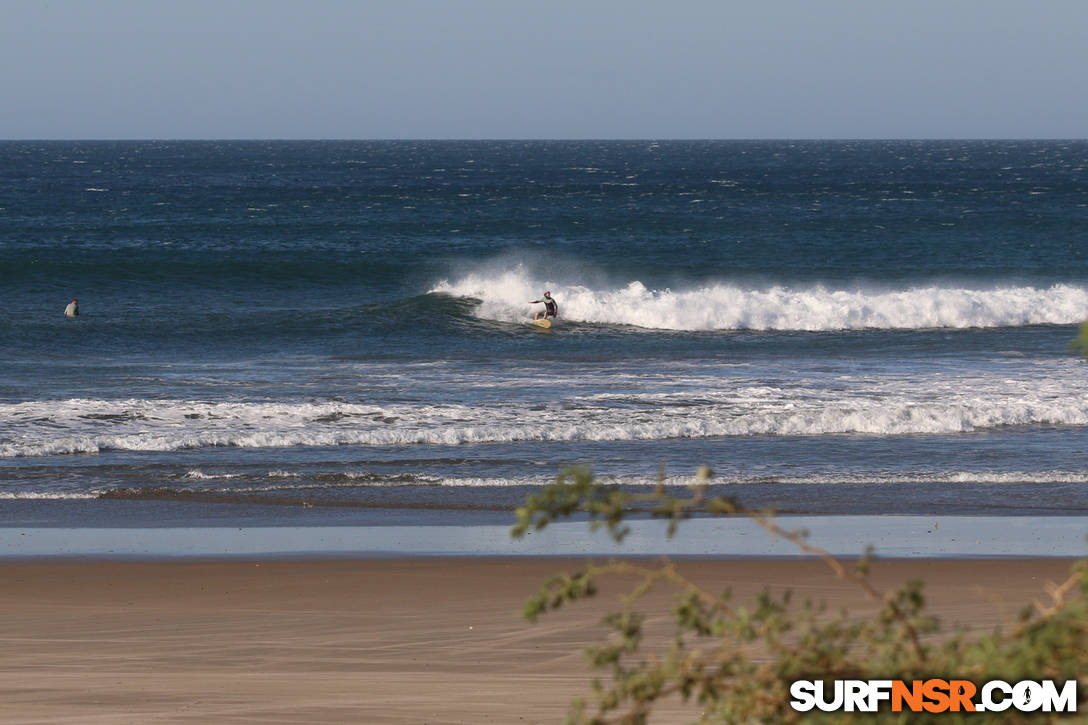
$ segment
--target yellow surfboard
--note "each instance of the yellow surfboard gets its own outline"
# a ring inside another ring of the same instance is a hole
[[[546,319],[538,319],[530,320],[530,324],[542,328],[547,329],[551,327],[552,325],[551,321],[545,318]]]

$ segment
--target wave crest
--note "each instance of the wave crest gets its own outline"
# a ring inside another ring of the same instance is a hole
[[[692,392],[603,394],[570,397],[556,406],[530,407],[509,404],[505,399],[488,404],[390,405],[381,410],[370,405],[341,403],[208,403],[149,400],[104,401],[76,400],[0,405],[0,417],[17,422],[9,438],[0,437],[0,459],[123,451],[173,451],[219,447],[258,448],[441,445],[532,442],[637,441],[712,437],[954,434],[1016,426],[1088,426],[1088,399],[1079,369],[1069,369],[1067,377],[1047,383],[1033,378],[1000,380],[996,385],[987,380],[940,376],[857,382],[840,390],[819,391],[805,386],[774,387],[727,384],[722,390],[700,389]],[[121,417],[87,422],[87,410],[142,410],[146,415],[137,421]],[[210,474],[190,469],[185,479],[197,482],[210,478]]]
[[[740,330],[773,331],[820,331],[882,329],[982,328],[1077,323],[1088,317],[1088,287],[1062,283],[1045,288],[1029,286],[996,286],[986,289],[931,285],[888,290],[868,289],[831,289],[821,285],[798,287],[776,285],[760,288],[728,283],[717,283],[684,289],[650,289],[637,279],[619,287],[599,288],[534,278],[523,266],[497,274],[475,273],[436,284],[430,292],[481,300],[475,315],[484,319],[516,323],[530,316],[529,300],[536,299],[548,288],[559,302],[561,318],[584,323],[623,325],[652,329],[687,331]]]

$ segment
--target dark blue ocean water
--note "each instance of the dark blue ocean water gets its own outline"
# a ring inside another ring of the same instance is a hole
[[[713,466],[719,486],[749,503],[804,513],[1088,513],[1088,368],[1068,347],[1088,309],[1088,142],[813,142],[4,142],[0,148],[0,524],[177,521],[333,523],[364,515],[410,520],[418,509],[476,512],[509,508],[568,464],[583,463],[617,484],[648,485],[664,464],[668,483],[682,484],[701,463]],[[546,333],[526,324],[546,288],[559,300],[560,320]],[[61,313],[77,297],[82,314],[72,321]]]

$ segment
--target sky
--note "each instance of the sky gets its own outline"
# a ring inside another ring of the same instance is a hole
[[[0,139],[641,139],[1088,138],[1088,2],[1081,0],[332,0],[4,0],[0,5]]]

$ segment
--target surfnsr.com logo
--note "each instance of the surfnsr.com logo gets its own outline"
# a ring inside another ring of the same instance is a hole
[[[1077,712],[1077,681],[1069,680],[1060,685],[1051,680],[1008,682],[993,680],[979,686],[968,680],[933,679],[924,680],[837,680],[825,683],[819,680],[797,680],[790,686],[791,706],[795,711],[806,712],[816,709],[826,712],[875,712],[886,708],[893,712],[939,713],[950,712],[1002,712],[1012,708],[1021,712]]]

